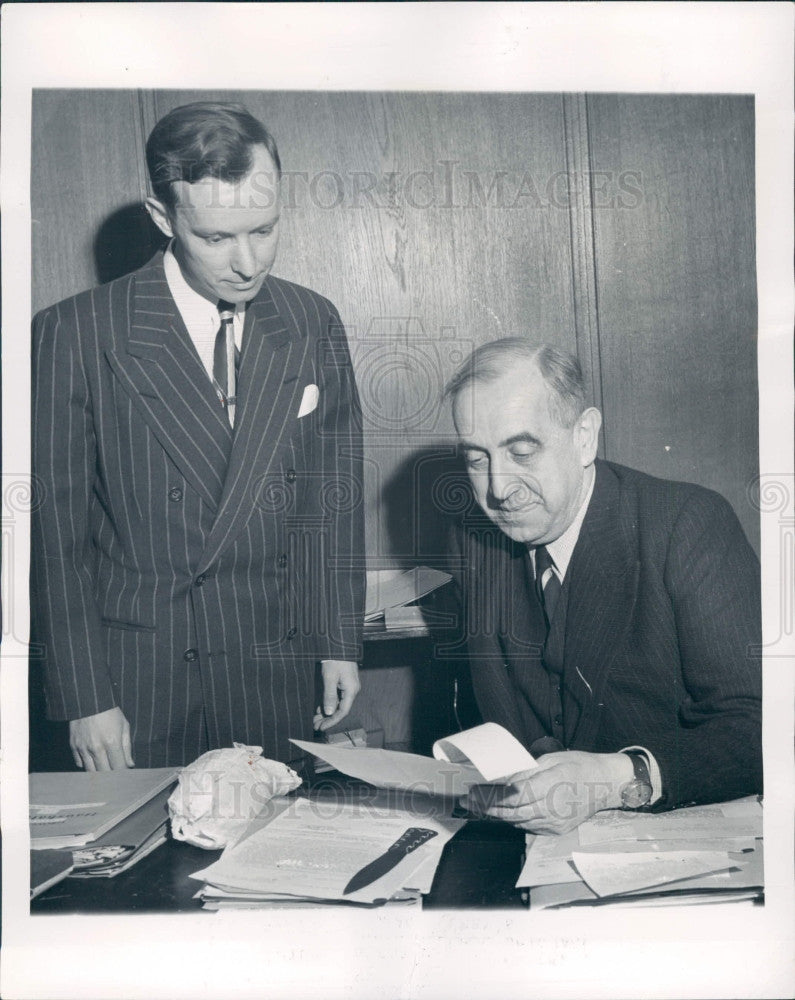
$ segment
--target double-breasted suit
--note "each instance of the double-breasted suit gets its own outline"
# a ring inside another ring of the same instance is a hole
[[[32,610],[36,637],[44,646],[47,707],[51,719],[77,719],[119,706],[130,721],[136,766],[187,763],[205,749],[238,742],[262,745],[266,756],[290,761],[298,756],[287,737],[309,738],[316,704],[315,665],[320,659],[359,660],[364,583],[360,409],[344,330],[333,304],[309,289],[269,276],[247,308],[242,342],[235,427],[230,425],[172,299],[160,254],[141,270],[42,311],[34,322],[33,467],[41,500],[34,515],[32,546]]]
[[[693,485],[662,480],[597,459],[595,486],[548,633],[537,596],[527,547],[511,540],[483,516],[473,515],[459,528],[455,559],[466,626],[466,643],[478,705],[484,720],[501,723],[529,747],[542,737],[555,737],[567,749],[609,753],[640,744],[652,753],[660,767],[663,789],[661,809],[686,803],[725,800],[762,790],[761,729],[761,642],[759,565],[729,504],[714,492]]]

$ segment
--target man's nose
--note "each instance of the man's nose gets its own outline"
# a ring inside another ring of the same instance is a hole
[[[247,236],[236,239],[231,260],[231,265],[236,274],[244,278],[250,278],[256,273],[256,261],[250,241]]]
[[[503,503],[507,501],[521,488],[521,484],[513,473],[504,469],[500,461],[496,460],[491,463],[489,471],[489,491],[496,502]]]

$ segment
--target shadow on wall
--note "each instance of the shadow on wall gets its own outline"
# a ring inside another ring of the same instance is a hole
[[[426,565],[445,570],[448,559],[448,533],[453,519],[472,513],[476,507],[464,465],[454,446],[439,445],[414,451],[404,459],[384,486],[381,497],[381,510],[388,539],[388,552],[403,565]]]
[[[157,250],[165,248],[168,241],[152,222],[145,208],[139,201],[127,205],[114,212],[101,224],[94,241],[94,261],[98,282],[103,284],[133,271],[147,263]]]

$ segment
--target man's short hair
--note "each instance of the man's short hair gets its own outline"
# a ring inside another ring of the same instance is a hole
[[[156,123],[148,139],[146,147],[147,166],[154,195],[170,212],[176,206],[172,184],[177,181],[193,183],[210,176],[226,182],[238,183],[251,171],[254,145],[265,145],[276,168],[276,181],[281,175],[281,165],[276,143],[269,131],[240,104],[225,102],[195,102],[175,108]]]
[[[445,396],[453,401],[463,388],[473,382],[487,382],[506,374],[518,360],[533,360],[548,388],[550,415],[563,427],[571,427],[585,408],[585,391],[581,367],[577,358],[568,352],[547,344],[537,345],[521,337],[509,337],[486,343],[475,349],[454,374],[445,389]]]

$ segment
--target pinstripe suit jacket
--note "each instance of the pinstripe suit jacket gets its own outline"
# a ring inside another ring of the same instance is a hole
[[[718,801],[761,791],[761,645],[759,565],[729,504],[714,492],[692,485],[660,480],[618,465],[597,461],[595,487],[558,603],[566,613],[556,613],[546,645],[543,612],[527,579],[532,577],[526,546],[515,544],[486,519],[469,518],[459,537],[459,572],[474,690],[483,719],[501,723],[527,745],[551,734],[550,679],[543,659],[562,660],[563,743],[570,749],[612,753],[630,745],[643,745],[656,756],[663,777],[663,808],[690,802]]]
[[[33,469],[45,498],[33,516],[32,603],[36,638],[45,645],[45,691],[51,719],[77,719],[120,705],[132,726],[134,759],[139,767],[188,763],[208,745],[215,748],[239,741],[262,746],[267,757],[288,760],[297,756],[287,737],[311,737],[316,661],[326,658],[359,660],[364,581],[360,410],[345,335],[334,305],[308,289],[270,276],[246,311],[234,433],[171,298],[160,253],[141,270],[44,310],[34,321]],[[303,390],[312,383],[320,388],[317,409],[298,419]]]

